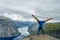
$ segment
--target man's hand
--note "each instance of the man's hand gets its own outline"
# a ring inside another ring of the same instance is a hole
[[[33,15],[32,15],[39,23],[40,20]]]
[[[35,16],[33,15],[32,15],[33,17]]]

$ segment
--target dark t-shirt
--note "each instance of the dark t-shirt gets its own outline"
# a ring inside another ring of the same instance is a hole
[[[43,26],[42,25],[46,22],[44,21],[39,21],[39,25]]]
[[[38,29],[40,30],[43,29],[43,23],[44,25],[45,21],[40,21],[39,22],[38,21],[39,25]]]

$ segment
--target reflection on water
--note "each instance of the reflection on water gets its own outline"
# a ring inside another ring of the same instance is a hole
[[[23,34],[13,39],[14,40],[23,40],[26,36],[27,35],[23,35]]]

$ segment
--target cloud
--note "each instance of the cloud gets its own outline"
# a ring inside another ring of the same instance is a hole
[[[27,19],[31,18],[29,19],[34,18],[30,15],[35,14],[36,17],[41,18],[39,17],[51,18],[49,17],[55,18],[53,19],[57,21],[60,20],[59,18],[60,16],[60,0],[0,0],[0,13],[4,13],[13,14],[19,15],[25,18],[20,18],[22,19],[26,18]],[[14,16],[13,15],[13,17],[14,17]]]
[[[23,22],[25,19],[23,16],[15,14],[3,13],[5,14],[0,14],[1,15],[9,18],[13,20],[22,20]],[[24,20],[23,20],[23,19],[24,19]]]

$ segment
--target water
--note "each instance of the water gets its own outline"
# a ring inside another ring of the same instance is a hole
[[[27,36],[23,34],[13,39],[14,40],[23,40],[26,36],[27,38]]]
[[[0,40],[12,40],[18,36],[13,36],[15,37],[0,37]]]
[[[29,35],[31,35],[30,32],[31,34],[33,30],[34,32],[37,28],[37,24],[32,24],[31,26],[27,27],[22,27],[18,28],[18,32],[22,33],[21,34],[21,35],[13,39],[16,40],[22,40]]]
[[[12,40],[22,40],[29,35],[30,35],[28,31],[28,27],[20,27],[22,28],[18,28],[18,32],[20,32],[22,34]]]

